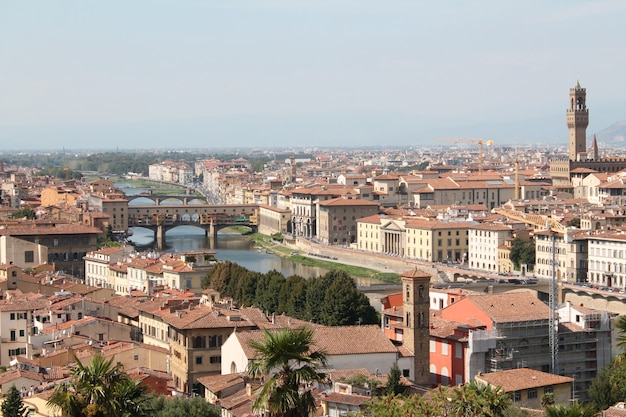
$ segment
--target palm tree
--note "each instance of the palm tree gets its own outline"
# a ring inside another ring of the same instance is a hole
[[[626,347],[626,315],[620,315],[615,324],[616,329],[618,330],[617,343],[617,347],[622,348]]]
[[[271,376],[263,386],[257,399],[254,404],[255,411],[268,411],[271,417],[307,417],[313,415],[316,409],[314,398],[309,389],[303,389],[303,385],[315,382],[322,382],[326,380],[326,375],[320,370],[326,367],[327,361],[326,353],[322,350],[311,351],[314,333],[312,329],[305,327],[294,329],[283,329],[272,332],[264,331],[264,340],[250,342],[251,347],[256,350],[259,359],[251,363],[248,371],[249,375],[256,378],[266,374]]]
[[[145,389],[129,378],[120,364],[113,364],[114,357],[108,360],[100,353],[96,353],[88,365],[84,365],[80,360],[76,359],[77,365],[71,372],[71,381],[58,385],[49,399],[48,404],[61,411],[62,417],[124,417],[132,415],[138,417],[145,415],[142,405],[145,393]]]
[[[546,407],[545,412],[546,417],[593,417],[599,414],[592,408],[588,405],[584,406],[577,402],[575,402],[569,407],[562,405],[553,405]]]
[[[448,389],[444,395],[449,402],[449,406],[455,415],[471,417],[475,415],[495,417],[503,416],[505,411],[510,407],[511,403],[510,396],[501,389],[490,385],[472,381],[463,385]]]

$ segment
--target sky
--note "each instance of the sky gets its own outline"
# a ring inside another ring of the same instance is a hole
[[[154,149],[294,147],[427,146],[442,138],[485,138],[501,144],[567,143],[565,112],[570,88],[578,81],[587,91],[591,135],[626,118],[626,29],[626,4],[623,0],[567,1],[448,0],[444,1],[396,0],[96,0],[1,0],[0,5],[0,150],[59,149]]]

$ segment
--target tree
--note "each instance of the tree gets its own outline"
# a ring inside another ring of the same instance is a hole
[[[356,413],[356,417],[363,417],[371,415],[378,417],[425,416],[488,417],[503,417],[511,415],[524,415],[519,410],[511,407],[511,398],[499,388],[494,388],[488,385],[471,382],[462,386],[448,387],[440,387],[431,391],[427,396],[408,396],[408,397],[389,395],[375,399],[368,406],[365,412]]]
[[[9,390],[6,397],[1,406],[2,416],[5,417],[24,417],[27,415],[28,411],[27,407],[23,404],[20,393],[16,387],[12,385]]]
[[[220,417],[221,413],[220,408],[209,403],[203,397],[194,397],[189,399],[177,398],[168,398],[161,396],[153,397],[148,400],[148,407],[151,411],[151,416],[156,417]]]
[[[574,402],[570,407],[563,405],[553,405],[546,407],[545,412],[546,417],[592,417],[597,415],[597,412],[589,405],[582,405],[578,402]]]
[[[10,215],[10,218],[15,219],[20,219],[25,218],[31,220],[32,220],[36,218],[36,213],[30,208],[25,208],[17,210]]]
[[[324,300],[321,304],[320,310],[320,323],[330,326],[364,324],[374,324],[379,323],[376,312],[370,304],[369,299],[357,289],[354,281],[345,271],[332,271],[327,274],[332,278],[332,283],[326,289]]]
[[[400,370],[395,362],[389,371],[387,382],[385,389],[386,394],[393,395],[404,394],[406,390],[406,386],[401,383],[401,374]]]
[[[622,315],[620,316],[619,316],[615,323],[615,327],[618,332],[617,341],[617,347],[622,348],[622,349],[626,347],[626,315]]]
[[[76,359],[77,365],[71,372],[71,381],[56,386],[47,404],[59,410],[63,417],[141,417],[150,415],[145,405],[146,389],[136,381],[130,379],[124,371],[120,364],[113,365],[114,358],[107,360],[100,352],[92,357],[89,365],[84,365],[80,360]]]
[[[259,396],[253,406],[254,410],[259,412],[268,411],[270,417],[302,417],[314,415],[316,410],[315,399],[310,390],[304,389],[303,385],[315,382],[322,382],[326,381],[326,376],[321,370],[327,366],[327,358],[324,350],[312,350],[314,331],[306,326],[295,329],[288,328],[270,332],[264,329],[264,340],[250,342],[251,347],[255,349],[258,359],[253,361],[249,367],[249,375],[255,378],[265,375],[271,375],[261,388]]]
[[[517,238],[513,239],[510,254],[510,258],[514,265],[515,269],[519,270],[521,265],[522,264],[526,264],[531,265],[531,270],[535,263],[535,245],[533,239],[524,239],[520,237],[515,237]]]

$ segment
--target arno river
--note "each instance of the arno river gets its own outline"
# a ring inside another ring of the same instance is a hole
[[[203,229],[190,226],[180,226],[167,232],[164,252],[173,253],[205,249],[210,249],[216,251],[216,258],[220,260],[228,260],[251,270],[264,273],[274,269],[280,272],[286,277],[293,275],[299,275],[307,278],[322,275],[328,271],[321,268],[301,265],[271,254],[256,250],[252,241],[244,236],[233,234],[218,233],[217,239],[212,239],[205,236]],[[133,235],[128,239],[136,244],[139,249],[152,248],[155,244],[152,230],[143,228],[133,228]]]
[[[180,226],[167,231],[166,235],[164,252],[171,253],[207,249],[215,251],[217,260],[228,260],[238,264],[250,270],[265,273],[271,270],[276,270],[280,272],[286,277],[297,275],[307,278],[316,277],[327,273],[326,269],[298,264],[287,259],[258,250],[254,246],[254,242],[244,236],[238,234],[218,233],[217,239],[206,237],[204,229],[191,226]],[[133,234],[128,240],[136,244],[138,250],[152,250],[156,245],[153,231],[149,229],[136,227],[132,228]],[[379,299],[386,293],[400,291],[399,289],[380,292],[367,291],[366,293],[372,305],[378,309],[380,305]],[[121,186],[127,195],[134,195],[146,190],[135,188],[124,188],[124,184],[115,184]],[[361,278],[354,278],[358,285],[378,284],[380,281]],[[136,199],[129,206],[142,203]]]
[[[220,260],[229,260],[251,270],[264,273],[274,269],[280,272],[286,277],[293,275],[299,275],[306,278],[315,277],[324,274],[328,271],[322,268],[307,266],[295,263],[284,258],[256,250],[252,241],[246,237],[236,234],[228,234],[218,233],[217,239],[211,239],[205,236],[203,229],[190,226],[181,226],[166,232],[166,247],[164,252],[173,253],[204,249],[210,249],[216,251],[216,258]],[[133,228],[133,235],[128,239],[136,244],[138,249],[151,249],[155,244],[152,230],[143,228]],[[380,298],[388,293],[400,291],[399,286],[398,289],[388,289],[384,291],[369,291],[365,292],[374,308],[380,309]],[[361,284],[368,280],[356,278],[357,285]],[[379,283],[375,279],[372,284]]]

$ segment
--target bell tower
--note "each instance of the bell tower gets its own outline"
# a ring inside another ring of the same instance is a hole
[[[402,290],[404,319],[403,338],[403,346],[414,354],[413,373],[413,380],[417,385],[428,386],[430,382],[430,335],[429,312],[430,305],[429,290],[429,286],[431,274],[415,269],[402,274]]]
[[[576,86],[570,89],[570,105],[566,113],[566,121],[569,131],[569,157],[570,161],[577,161],[586,159],[586,131],[589,121],[588,109],[586,106],[586,89],[581,87],[577,80]]]

